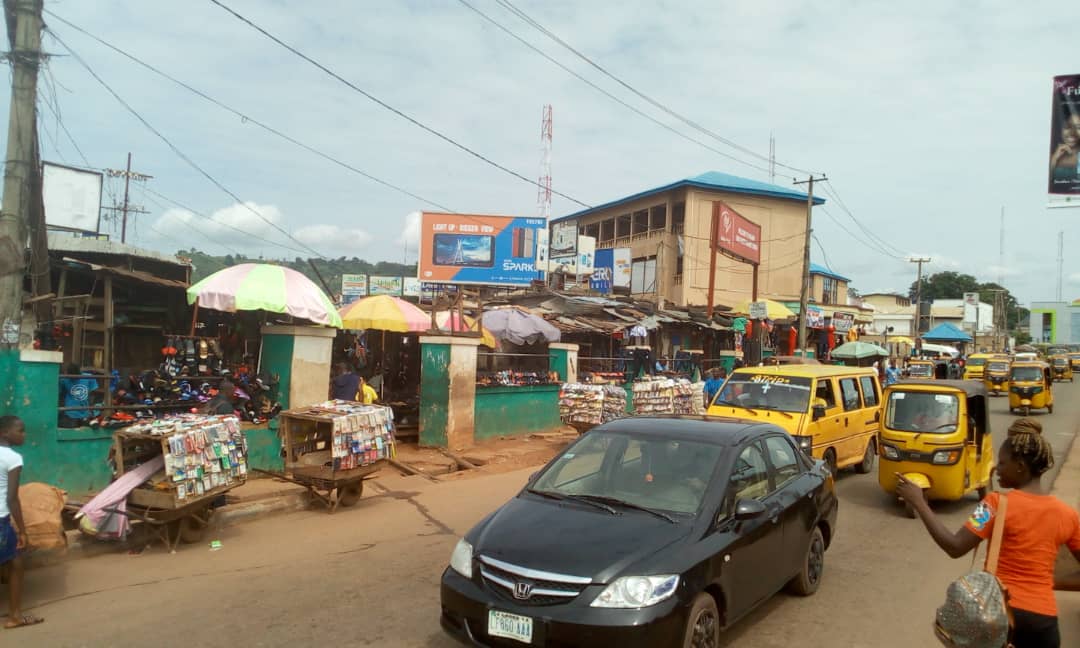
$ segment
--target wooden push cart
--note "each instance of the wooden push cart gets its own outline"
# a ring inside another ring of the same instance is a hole
[[[246,466],[239,474],[219,477],[221,483],[199,493],[182,493],[167,471],[162,479],[160,474],[129,493],[126,502],[126,510],[104,509],[110,512],[126,515],[130,519],[142,522],[152,529],[169,549],[174,552],[179,543],[196,543],[202,541],[214,510],[215,501],[246,481]],[[156,435],[120,430],[114,434],[115,457],[118,477],[134,467],[160,455],[170,455],[169,436]]]
[[[393,454],[393,425],[389,407],[340,402],[338,408],[316,406],[285,411],[279,415],[279,429],[286,455],[285,460],[286,479],[303,486],[332,513],[340,506],[349,507],[358,503],[363,491],[363,482],[380,469]],[[382,420],[380,426],[357,428],[352,432],[342,432],[340,423],[336,426],[335,421],[354,416],[367,421]],[[383,438],[372,451],[353,452],[354,447],[367,441],[374,447],[376,435]],[[355,441],[351,444],[337,443],[341,434],[351,434]],[[389,421],[389,431],[384,427]]]

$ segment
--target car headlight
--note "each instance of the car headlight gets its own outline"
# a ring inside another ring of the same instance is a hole
[[[894,460],[900,460],[900,455],[898,450],[892,446],[883,444],[882,449],[883,456],[887,459]]]
[[[956,463],[960,457],[960,451],[956,450],[942,450],[934,453],[932,457],[932,463],[940,465],[950,465]]]
[[[610,608],[639,608],[651,606],[670,598],[675,592],[679,581],[679,575],[659,575],[655,576],[632,576],[620,578],[613,582],[601,592],[591,604],[591,607]]]
[[[458,541],[453,551],[450,560],[450,567],[459,574],[468,579],[472,579],[473,565],[473,546],[463,538]]]

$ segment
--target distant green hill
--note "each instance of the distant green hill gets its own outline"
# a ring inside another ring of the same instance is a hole
[[[342,274],[363,274],[381,276],[393,276],[416,277],[416,266],[382,261],[373,264],[355,257],[351,258],[342,257],[337,259],[313,259],[314,264],[330,289],[331,295],[340,291]],[[308,260],[297,257],[293,260],[279,259],[251,258],[240,255],[215,256],[193,249],[177,251],[177,255],[191,260],[194,267],[192,279],[193,283],[220,270],[242,263],[270,263],[285,266],[300,272],[320,286],[320,280]]]

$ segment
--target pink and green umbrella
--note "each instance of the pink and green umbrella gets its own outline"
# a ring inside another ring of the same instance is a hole
[[[287,314],[321,324],[341,328],[342,320],[329,297],[312,281],[297,271],[277,265],[248,263],[234,266],[214,273],[187,289],[188,303],[197,303],[199,307],[228,312],[256,310]]]

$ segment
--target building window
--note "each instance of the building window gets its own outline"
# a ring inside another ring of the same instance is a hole
[[[666,230],[667,216],[665,203],[651,207],[649,211],[649,231],[662,231]]]
[[[600,222],[588,224],[582,228],[582,234],[585,236],[593,237],[599,240],[600,228]]]
[[[630,288],[631,294],[636,294],[651,293],[656,291],[656,256],[642,257],[633,259],[631,267],[631,284]]]
[[[615,233],[616,239],[628,238],[631,234],[631,215],[628,213],[617,217],[616,222]]]
[[[685,203],[680,202],[673,205],[671,223],[672,221],[672,233],[681,234],[684,232],[685,211]]]
[[[634,236],[647,233],[649,229],[649,210],[641,210],[633,213],[633,217],[631,234]]]
[[[615,237],[615,218],[610,218],[600,222],[600,232],[599,241],[604,242],[614,241]]]
[[[838,283],[836,279],[823,276],[823,291],[821,303],[824,304],[833,304],[837,303],[838,297]]]

